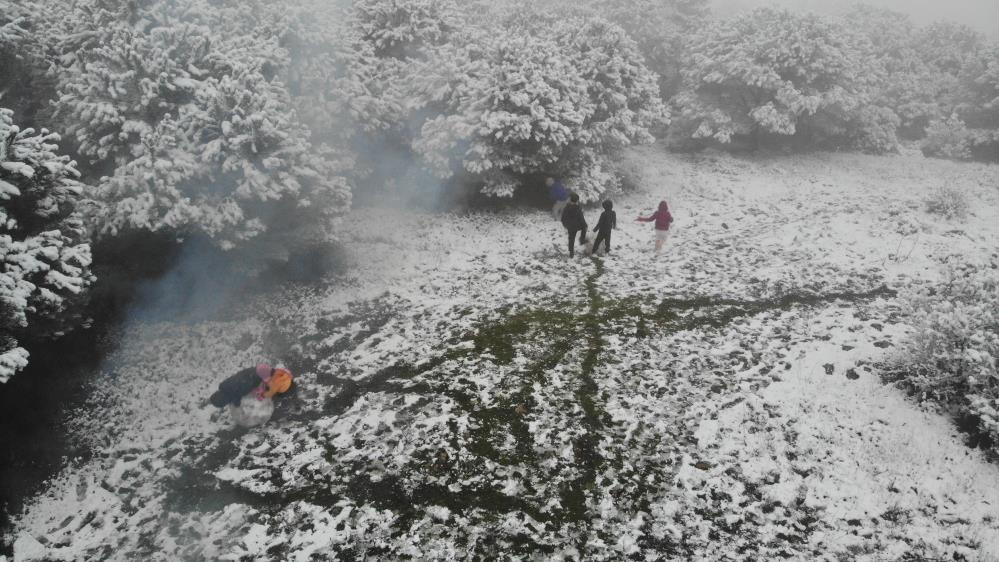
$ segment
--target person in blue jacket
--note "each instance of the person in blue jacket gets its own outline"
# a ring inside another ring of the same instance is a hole
[[[549,191],[549,195],[553,202],[552,213],[554,221],[560,221],[563,211],[568,203],[570,194],[564,185],[560,181],[553,177],[547,177],[545,183]]]

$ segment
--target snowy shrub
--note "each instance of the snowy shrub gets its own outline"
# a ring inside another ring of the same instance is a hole
[[[966,217],[969,211],[970,207],[967,197],[961,190],[951,187],[941,187],[934,191],[925,201],[926,208],[928,212],[940,215],[950,219],[955,218],[962,219]]]
[[[945,120],[931,122],[926,131],[926,136],[920,145],[923,155],[961,160],[971,159],[971,135],[965,124],[955,114]]]
[[[727,143],[741,136],[757,141],[761,135],[824,137],[841,137],[847,140],[858,139],[869,148],[883,148],[892,139],[882,131],[889,122],[880,111],[863,112],[870,104],[870,69],[862,52],[851,40],[856,38],[835,20],[814,15],[796,15],[786,10],[762,8],[737,18],[715,22],[691,37],[690,58],[684,70],[684,89],[672,100],[679,112],[677,119],[691,137]],[[874,130],[874,135],[855,132],[856,122]]]
[[[546,172],[576,179],[570,186],[585,202],[594,200],[613,186],[606,176],[608,160],[615,150],[632,143],[652,142],[650,129],[666,119],[654,74],[645,67],[635,45],[618,26],[600,19],[551,21],[510,21],[502,33],[484,33],[469,41],[454,42],[437,49],[414,74],[414,87],[422,102],[415,112],[429,114],[412,146],[428,168],[443,179],[459,174],[481,185],[483,194],[511,196],[518,176]]]
[[[993,268],[962,265],[952,269],[949,280],[943,286],[918,292],[910,297],[906,310],[915,329],[903,355],[892,372],[892,378],[917,393],[920,399],[932,401],[953,409],[958,416],[972,415],[980,420],[980,430],[999,445],[999,324],[999,277]]]
[[[855,117],[849,121],[846,133],[853,146],[865,152],[876,154],[883,154],[898,151],[899,143],[897,132],[901,124],[901,120],[896,113],[887,107],[872,105],[861,107]]]
[[[208,4],[195,0],[128,2],[87,0],[64,9],[85,29],[67,33],[59,45],[59,117],[78,143],[78,149],[103,176],[94,190],[93,222],[99,232],[112,235],[133,229],[170,232],[179,236],[204,235],[226,250],[267,232],[277,235],[306,224],[326,225],[349,206],[349,188],[345,173],[352,160],[341,145],[330,147],[320,143],[335,140],[325,132],[335,128],[335,116],[347,113],[342,107],[310,114],[324,134],[317,140],[295,111],[295,107],[315,107],[331,101],[314,95],[300,105],[294,102],[288,83],[296,87],[317,85],[316,66],[294,65],[283,43],[306,57],[309,46],[323,42],[294,32],[296,11],[257,2],[223,2]]]
[[[4,382],[27,364],[28,354],[19,343],[21,339],[56,337],[84,322],[79,311],[93,278],[89,270],[91,263],[90,247],[76,206],[83,190],[73,161],[56,153],[58,136],[45,130],[19,129],[13,122],[12,111],[0,108],[0,382]]]

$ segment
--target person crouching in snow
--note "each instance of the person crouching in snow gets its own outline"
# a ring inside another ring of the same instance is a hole
[[[234,421],[239,425],[248,426],[261,424],[269,419],[274,409],[272,397],[288,391],[291,387],[293,380],[292,374],[284,368],[273,368],[264,364],[260,364],[255,367],[244,369],[225,379],[218,385],[218,389],[210,398],[210,404],[220,408],[229,406]]]
[[[598,249],[600,244],[603,240],[605,247],[605,254],[609,253],[610,249],[611,230],[617,228],[616,218],[616,214],[613,210],[613,204],[611,200],[607,200],[603,202],[604,211],[601,214],[594,231],[598,233],[594,242],[593,249],[594,254]]]
[[[648,222],[655,221],[655,252],[659,254],[664,243],[667,239],[670,226],[673,221],[673,217],[669,211],[667,201],[661,201],[657,211],[648,217],[638,217],[636,221],[643,222]]]
[[[554,220],[559,221],[563,211],[569,200],[569,192],[560,181],[552,177],[547,177],[545,183],[549,191],[549,195],[553,202],[552,213]]]
[[[562,223],[568,232],[568,246],[570,258],[574,256],[575,235],[579,232],[580,240],[580,244],[586,244],[587,241],[586,234],[588,228],[581,208],[579,204],[579,195],[574,193],[570,196],[568,204],[562,212],[561,219]]]

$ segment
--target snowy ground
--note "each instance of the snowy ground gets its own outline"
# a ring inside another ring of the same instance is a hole
[[[999,180],[995,167],[928,161],[917,156],[878,158],[841,154],[747,160],[712,154],[680,158],[651,147],[630,152],[625,163],[640,191],[615,199],[620,225],[609,257],[567,259],[561,228],[542,212],[437,216],[362,209],[345,224],[350,272],[319,287],[285,289],[212,321],[147,323],[131,326],[121,348],[100,377],[92,409],[74,413],[73,432],[100,451],[96,458],[71,465],[21,517],[10,534],[17,560],[204,560],[418,558],[804,560],[999,559],[999,469],[965,446],[948,418],[924,411],[878,380],[878,364],[895,352],[907,333],[895,293],[940,280],[942,259],[955,253],[972,260],[988,259],[999,245]],[[220,378],[258,360],[281,360],[297,374],[299,387],[264,429],[238,431],[206,402]],[[922,200],[943,182],[966,191],[974,213],[965,220],[947,221],[926,213]],[[630,221],[666,197],[678,219],[665,255],[653,256],[651,227]]]

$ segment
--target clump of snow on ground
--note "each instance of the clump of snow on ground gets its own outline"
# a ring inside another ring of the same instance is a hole
[[[259,399],[255,396],[250,394],[243,397],[238,405],[230,405],[228,409],[231,418],[236,425],[242,427],[253,427],[261,425],[269,421],[274,411],[274,404],[272,398],[267,398]]]

